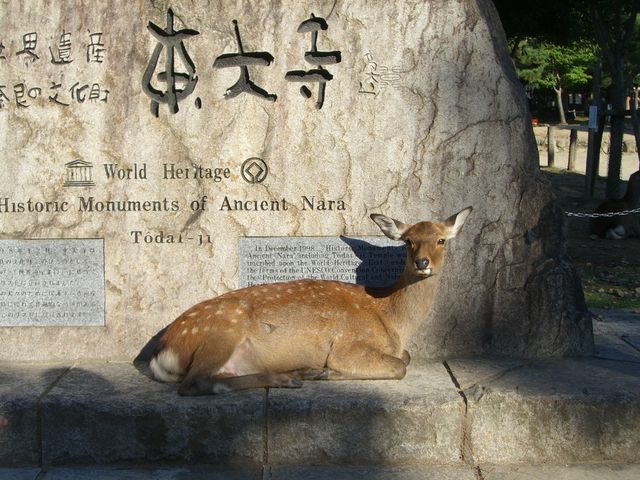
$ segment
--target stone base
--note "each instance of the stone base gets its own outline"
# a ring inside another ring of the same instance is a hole
[[[516,359],[457,359],[412,366],[403,381],[306,382],[301,389],[254,390],[209,397],[179,398],[176,385],[155,382],[129,363],[40,364],[0,364],[0,463],[0,467],[48,468],[75,465],[209,465],[224,468],[277,472],[271,478],[295,478],[294,471],[314,465],[332,467],[415,467],[417,472],[427,467],[455,467],[468,471],[488,465],[618,463],[638,463],[640,446],[640,315],[611,314],[595,324],[597,358],[522,362]],[[345,469],[345,478],[371,478],[357,469]],[[433,478],[449,478],[446,468]],[[396,478],[416,478],[406,471]],[[495,478],[513,478],[501,475],[497,466]],[[29,476],[31,469],[14,471]]]

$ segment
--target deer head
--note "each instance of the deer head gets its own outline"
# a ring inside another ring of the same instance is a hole
[[[442,266],[446,241],[455,237],[462,227],[472,208],[468,207],[441,223],[421,222],[413,225],[409,225],[381,214],[372,214],[371,217],[385,235],[391,239],[405,242],[407,247],[407,253],[405,271],[405,275],[426,278],[438,274]]]

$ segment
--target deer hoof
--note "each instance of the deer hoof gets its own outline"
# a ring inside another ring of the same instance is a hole
[[[274,377],[273,380],[269,386],[273,388],[300,388],[303,386],[303,382],[299,379],[294,378],[288,374],[279,374]]]

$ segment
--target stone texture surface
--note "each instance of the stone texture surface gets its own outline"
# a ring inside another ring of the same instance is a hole
[[[148,339],[190,305],[236,287],[239,236],[366,235],[379,233],[367,214],[379,211],[407,222],[446,217],[471,204],[475,209],[461,237],[452,242],[438,300],[412,348],[415,359],[478,354],[485,352],[534,357],[584,353],[592,348],[591,327],[577,277],[563,250],[562,213],[553,206],[549,190],[538,175],[537,154],[524,94],[515,74],[497,14],[489,0],[410,0],[386,2],[316,0],[306,2],[172,1],[175,29],[195,29],[200,33],[183,41],[199,80],[192,94],[181,101],[175,115],[161,103],[157,119],[150,112],[151,101],[142,90],[143,77],[157,43],[146,27],[149,21],[165,29],[168,3],[147,1],[77,2],[72,9],[47,0],[9,0],[0,3],[0,30],[7,48],[2,77],[8,96],[0,113],[0,196],[27,209],[0,213],[4,238],[105,238],[106,327],[81,329],[68,327],[0,329],[1,358],[23,360],[132,358]],[[327,83],[324,107],[315,109],[317,86],[312,86],[313,99],[305,100],[299,93],[300,84],[285,81],[287,71],[310,68],[302,56],[310,47],[310,35],[296,33],[297,26],[312,14],[326,18],[329,28],[318,35],[318,50],[340,50],[342,63],[325,66],[334,79]],[[215,57],[237,51],[232,21],[236,19],[246,51],[267,51],[275,58],[271,66],[250,66],[251,80],[278,97],[275,103],[247,94],[226,100],[223,93],[238,80],[238,68],[212,69]],[[81,197],[98,202],[167,202],[157,211],[112,212],[81,209]],[[92,163],[94,187],[64,187],[66,163],[79,159]],[[228,179],[164,179],[164,163],[180,169],[229,168]],[[256,202],[289,202],[287,211],[225,211],[224,199]],[[262,157],[270,169],[265,182],[254,184],[243,181],[240,166],[249,158]],[[54,65],[48,47],[59,56],[61,34],[71,33],[70,65]],[[67,212],[28,212],[28,201],[69,203]],[[304,209],[303,196],[319,201],[344,201],[345,210]],[[36,62],[21,54],[28,31],[39,34]],[[117,164],[139,178],[109,179],[104,164]],[[154,88],[163,91],[162,74],[166,62],[162,55],[153,77]],[[135,243],[134,232],[166,240]],[[107,102],[87,98],[95,83],[100,98],[109,90]],[[206,209],[193,211],[190,204],[207,196]],[[167,236],[183,234],[183,243],[166,243]],[[90,34],[98,32],[103,46],[96,46]],[[93,62],[102,47],[103,63]]]
[[[233,470],[223,470],[194,466],[170,468],[118,467],[90,467],[56,468],[43,471],[36,469],[0,469],[0,480],[84,480],[89,478],[97,480],[223,480],[258,480],[262,479],[277,480],[305,479],[312,480],[426,480],[474,480],[480,477],[475,476],[476,469],[468,467],[419,467],[415,468],[381,467],[266,467],[265,473]],[[636,480],[640,474],[640,465],[626,464],[612,465],[540,465],[482,466],[480,470],[483,480],[545,480],[549,479],[570,480]]]
[[[85,480],[89,479],[96,480],[256,480],[260,479],[260,470],[224,470],[205,467],[184,466],[173,468],[91,467],[61,468],[48,470],[41,480]]]
[[[599,358],[603,358],[640,363],[640,314],[636,312],[626,311],[612,311],[595,309],[596,319],[593,324],[596,341],[595,346],[595,353]]]
[[[30,477],[38,465],[56,479],[96,472],[107,478],[118,478],[116,472],[138,479],[149,475],[182,478],[212,474],[213,478],[259,478],[262,469],[273,478],[293,478],[301,470],[319,478],[337,471],[346,477],[413,478],[424,470],[447,478],[476,465],[489,472],[510,472],[490,465],[530,464],[637,463],[640,440],[640,373],[635,363],[591,359],[536,362],[522,365],[505,360],[467,359],[410,368],[408,377],[402,381],[305,382],[303,389],[249,391],[215,397],[179,398],[175,387],[151,381],[132,365],[84,362],[75,366],[2,364],[0,381],[0,414],[8,418],[8,426],[0,429],[0,479]],[[196,469],[195,465],[210,465],[213,469]]]
[[[325,467],[271,468],[269,479],[274,480],[296,480],[300,479],[311,480],[404,480],[475,480],[476,478],[471,468],[467,467],[454,468],[450,467],[422,467],[418,468],[382,467]]]
[[[476,385],[485,383],[498,378],[508,372],[522,367],[526,362],[516,359],[490,358],[475,358],[472,360],[461,360],[455,359],[446,361],[446,365],[458,384],[458,388],[465,390],[475,387]]]
[[[160,384],[144,376],[131,365],[117,364],[85,364],[70,371],[42,401],[43,462],[48,465],[60,465],[78,463],[172,462],[208,463],[222,465],[231,463],[258,464],[263,459],[264,391],[243,392],[214,398],[181,398],[177,396],[175,385]]]
[[[594,360],[573,361],[566,360],[534,363],[506,373],[498,378],[481,383],[464,392],[468,401],[468,412],[465,426],[468,450],[477,463],[526,463],[637,462],[640,449],[640,371],[634,363]]]
[[[0,466],[18,466],[36,465],[40,460],[40,439],[39,403],[40,399],[54,383],[69,368],[58,365],[50,365],[45,367],[26,365],[17,366],[0,363],[0,416],[4,419],[0,428]]]
[[[491,467],[482,466],[482,472],[484,480],[544,480],[551,479],[574,480],[634,480],[640,477],[640,465],[627,464],[619,465],[539,465]]]
[[[461,399],[456,392],[446,371],[441,364],[434,363],[422,368],[410,368],[407,377],[401,381],[307,382],[301,390],[270,390],[269,395],[268,429],[269,433],[269,462],[276,465],[311,465],[315,464],[358,465],[390,464],[394,465],[429,464],[460,464],[460,429],[463,411]]]
[[[38,469],[20,468],[4,468],[0,467],[0,480],[37,480],[37,477],[40,472]]]

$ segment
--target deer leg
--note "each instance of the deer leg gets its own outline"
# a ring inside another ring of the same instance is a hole
[[[312,368],[304,369],[295,370],[288,372],[292,377],[298,380],[327,380],[329,376],[329,368],[318,369]]]
[[[179,394],[185,396],[192,396],[222,394],[233,391],[257,388],[298,388],[302,387],[302,382],[286,373],[260,373],[233,377],[223,377],[217,376],[205,377],[203,376],[197,377],[185,387],[181,386],[179,390]]]
[[[405,365],[408,366],[411,360],[411,357],[408,351],[404,350],[401,358]]]
[[[358,344],[332,351],[327,361],[328,371],[327,379],[332,380],[400,379],[404,378],[406,374],[406,365],[404,360],[384,353],[376,349]]]
[[[234,373],[234,359],[247,354],[243,349],[242,338],[232,338],[226,337],[221,341],[203,344],[195,353],[188,373],[182,382],[178,390],[179,395],[187,396],[210,395],[225,393],[231,391],[255,388],[298,388],[302,386],[301,380],[290,373],[271,373],[263,372],[244,375],[238,375]],[[254,364],[251,368],[259,371],[260,367]]]
[[[224,337],[215,342],[205,342],[198,348],[194,354],[187,373],[180,385],[178,392],[181,395],[203,395],[207,389],[209,394],[214,393],[210,391],[211,380],[227,362],[231,357],[239,342],[228,338]]]

